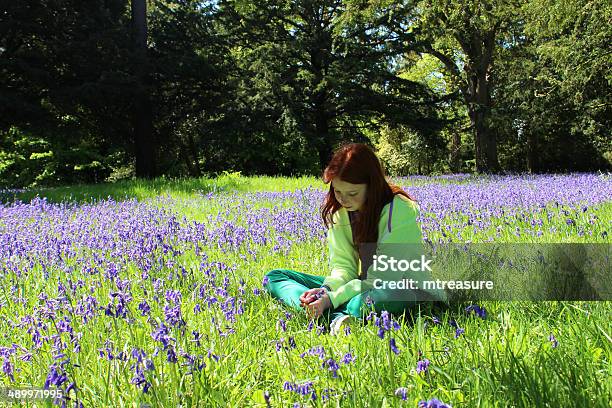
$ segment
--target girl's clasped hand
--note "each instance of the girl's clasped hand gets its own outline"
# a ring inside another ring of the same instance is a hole
[[[331,301],[325,289],[321,288],[315,288],[305,291],[300,297],[300,306],[306,310],[306,314],[311,318],[318,318],[323,314],[325,310],[331,307]]]

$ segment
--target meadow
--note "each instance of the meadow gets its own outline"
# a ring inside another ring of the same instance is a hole
[[[332,337],[318,321],[309,321],[303,312],[286,308],[267,294],[261,280],[267,271],[281,267],[320,275],[328,274],[325,232],[318,210],[327,186],[315,178],[243,177],[234,173],[212,179],[138,181],[26,191],[0,191],[0,284],[0,338],[1,387],[14,388],[30,386],[62,390],[65,399],[43,401],[23,400],[23,406],[142,407],[240,406],[305,407],[339,406],[438,407],[609,407],[612,396],[612,306],[610,302],[505,302],[455,303],[444,309],[417,308],[402,318],[371,313],[366,321]],[[419,220],[424,240],[434,245],[451,242],[564,243],[612,243],[612,176],[608,174],[481,176],[461,175],[393,179],[416,198],[420,208]]]

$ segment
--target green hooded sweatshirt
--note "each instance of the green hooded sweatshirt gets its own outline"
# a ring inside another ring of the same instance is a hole
[[[359,271],[361,271],[361,261],[353,242],[352,231],[348,211],[344,208],[340,208],[332,217],[333,224],[328,230],[327,236],[328,242],[331,273],[325,278],[323,285],[329,288],[328,294],[334,309],[370,287],[365,281],[359,278]],[[421,231],[416,221],[419,211],[418,205],[404,196],[397,194],[390,203],[384,206],[381,212],[378,229],[378,239],[376,247],[376,255],[389,255],[403,246],[386,246],[383,244],[412,244],[405,247],[416,248],[422,248],[422,238]],[[416,273],[409,271],[407,276],[417,279],[430,279],[429,274],[420,272]],[[431,293],[438,299],[445,299],[444,293]],[[373,265],[369,265],[366,277],[372,276]]]

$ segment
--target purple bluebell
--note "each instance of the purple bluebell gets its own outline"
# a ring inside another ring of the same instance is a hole
[[[417,374],[422,373],[424,373],[428,371],[428,368],[430,364],[430,361],[427,359],[422,359],[424,360],[419,360],[417,363],[416,370]]]
[[[285,381],[283,385],[283,389],[287,391],[291,391],[301,395],[306,396],[310,395],[313,400],[316,399],[316,392],[314,388],[313,382],[310,381],[302,383],[296,383]]]
[[[354,361],[355,361],[355,357],[350,353],[346,353],[341,359],[340,362],[344,364],[349,364]]]
[[[147,300],[143,300],[143,301],[139,303],[138,308],[140,311],[142,316],[147,316],[150,312],[150,307],[146,301]]]
[[[337,371],[338,371],[340,367],[336,361],[332,358],[329,358],[322,363],[322,368],[326,368],[326,366],[330,372],[331,370],[332,376],[332,377],[337,378],[338,376]]]
[[[405,387],[400,387],[396,389],[394,394],[399,397],[403,400],[407,400],[408,389]]]
[[[394,352],[392,353],[399,354],[400,352],[396,344],[395,338],[391,337],[390,337],[389,342],[390,349]]]
[[[474,312],[474,314],[483,319],[485,319],[487,315],[486,309],[485,308],[478,305],[473,304],[466,307],[465,311],[469,314],[470,312]]]
[[[454,339],[455,338],[457,338],[461,336],[465,331],[463,328],[459,328],[459,326],[455,331]]]
[[[65,361],[58,363],[53,363],[49,368],[49,372],[44,384],[43,388],[48,390],[51,386],[55,386],[57,388],[61,387],[62,384],[68,380],[67,375],[64,368],[65,364],[69,361],[65,360]]]
[[[308,331],[312,331],[312,330],[314,327],[314,320],[310,320],[308,324],[307,329]]]
[[[13,382],[15,382],[13,372],[14,374],[13,366],[8,356],[4,356],[3,360],[2,369],[5,375]]]
[[[418,408],[452,408],[450,405],[446,404],[439,400],[435,398],[433,398],[429,400],[422,400],[418,402]]]
[[[549,341],[551,342],[552,348],[557,348],[559,343],[558,342],[558,341],[552,333],[551,333],[548,338]]]
[[[265,392],[264,390],[264,398],[266,405],[268,408],[271,407],[270,397],[270,393],[266,390]]]

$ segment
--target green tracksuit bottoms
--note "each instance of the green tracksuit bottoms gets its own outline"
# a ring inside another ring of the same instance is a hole
[[[270,294],[292,308],[299,310],[303,310],[300,306],[300,297],[306,290],[321,287],[325,278],[324,276],[317,276],[286,269],[276,269],[267,273],[268,283],[264,286]],[[322,317],[329,322],[342,315],[351,315],[361,319],[372,310],[377,312],[385,310],[393,314],[399,314],[414,306],[414,303],[388,302],[374,302],[369,306],[366,301],[368,291],[355,296],[345,303],[335,308],[331,308],[326,311]]]

